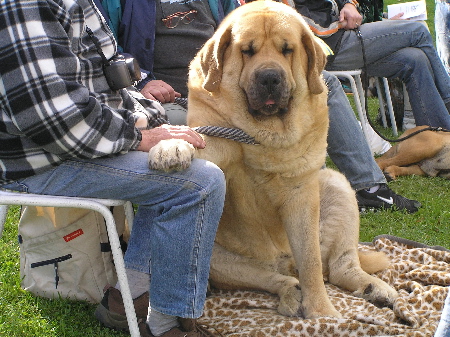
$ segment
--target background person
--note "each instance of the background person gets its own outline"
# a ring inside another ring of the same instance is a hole
[[[334,55],[327,65],[327,70],[349,70],[366,68],[368,76],[398,78],[405,83],[415,120],[417,125],[426,125],[450,129],[450,78],[438,56],[430,34],[426,26],[419,22],[404,20],[387,20],[362,24],[362,17],[357,8],[358,4],[356,0],[294,0],[295,6],[299,13],[304,16],[314,33],[325,41],[334,50]],[[360,30],[358,34],[352,30],[356,29]]]

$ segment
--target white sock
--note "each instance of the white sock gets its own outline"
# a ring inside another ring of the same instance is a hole
[[[150,275],[146,273],[141,272],[131,269],[126,269],[127,277],[132,298],[134,299],[138,297],[149,290],[150,284]],[[120,291],[120,285],[118,281],[115,287]]]
[[[177,317],[175,316],[167,315],[156,311],[149,308],[149,313],[147,319],[147,323],[151,331],[154,336],[160,336],[171,329],[175,327],[179,326]]]
[[[369,193],[374,193],[378,191],[380,187],[380,184],[378,184],[366,190]]]

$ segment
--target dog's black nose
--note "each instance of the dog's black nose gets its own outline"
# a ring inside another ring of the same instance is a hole
[[[267,93],[272,94],[278,91],[279,87],[282,81],[281,75],[280,75],[279,71],[272,69],[263,69],[265,70],[260,70],[258,74],[257,75],[257,79],[260,86],[264,87],[267,92]]]

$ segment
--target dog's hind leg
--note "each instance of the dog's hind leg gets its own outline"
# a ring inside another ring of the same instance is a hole
[[[338,252],[334,252],[328,256],[329,282],[353,293],[354,296],[363,298],[381,307],[386,306],[392,307],[394,301],[398,296],[397,292],[385,282],[365,272],[360,265],[357,249],[349,248]],[[372,260],[372,264],[378,265],[386,261],[386,256],[381,253],[368,254],[363,260]],[[343,246],[347,242],[342,242]]]
[[[215,242],[211,261],[210,280],[212,286],[221,289],[245,289],[262,290],[279,295],[280,301],[278,312],[287,316],[302,316],[302,311],[301,305],[302,301],[302,297],[298,279],[294,277],[281,274],[278,270],[278,262],[276,261],[266,263],[232,253]]]
[[[329,282],[350,291],[356,296],[361,297],[380,305],[391,305],[397,296],[397,292],[387,284],[379,279],[366,273],[361,267],[358,252],[359,226],[359,213],[355,196],[347,180],[338,172],[328,170],[322,173],[321,188],[321,250],[324,273],[328,278]],[[382,259],[377,258],[370,260],[374,272],[375,271],[387,266],[386,259]],[[371,259],[368,255],[365,259]]]

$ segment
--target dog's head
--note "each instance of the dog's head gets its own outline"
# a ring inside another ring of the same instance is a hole
[[[215,34],[203,47],[191,65],[190,79],[196,78],[200,79],[202,87],[209,92],[214,93],[232,90],[235,96],[243,95],[250,113],[255,118],[262,118],[274,115],[280,116],[286,113],[291,99],[300,92],[307,92],[313,95],[322,93],[325,89],[321,74],[326,61],[324,53],[305,22],[295,10],[284,4],[271,1],[256,1],[237,8],[231,13],[218,28]],[[234,97],[238,100],[242,97]]]

